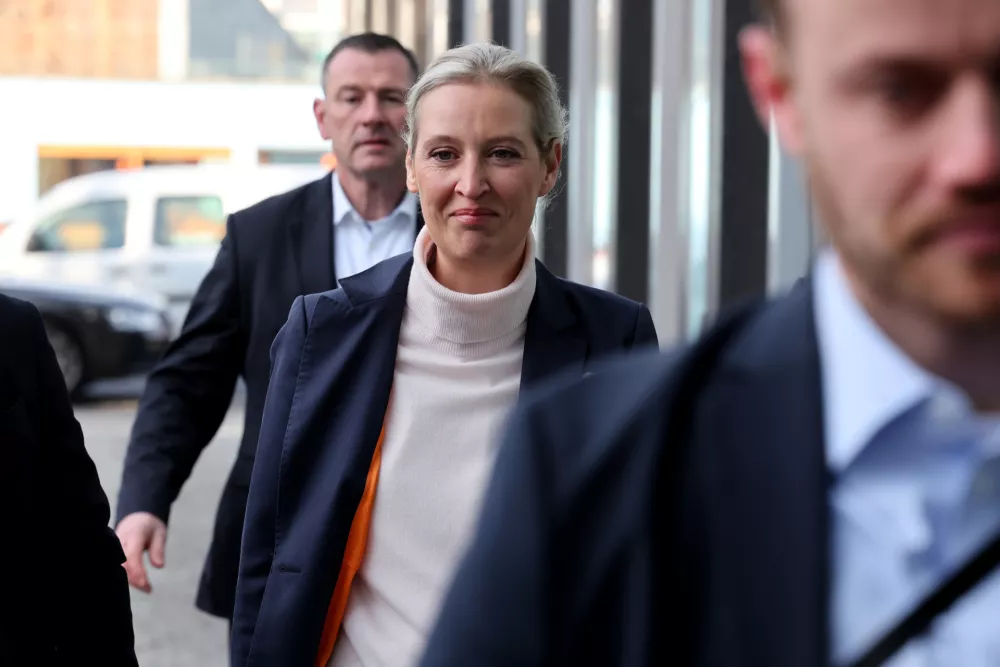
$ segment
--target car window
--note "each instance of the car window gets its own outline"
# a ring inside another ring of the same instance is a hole
[[[211,246],[219,244],[225,234],[225,216],[221,199],[217,196],[174,196],[157,199],[155,214],[154,239],[155,245],[173,247],[188,247]]]
[[[30,241],[29,250],[37,252],[78,252],[120,248],[124,247],[127,203],[123,200],[105,200],[89,202],[60,211],[45,218],[38,225]]]

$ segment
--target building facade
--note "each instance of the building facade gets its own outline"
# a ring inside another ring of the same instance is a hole
[[[233,0],[8,0],[0,11],[0,78],[0,99],[19,101],[0,106],[0,180],[9,188],[0,198],[0,220],[29,206],[45,186],[78,170],[163,161],[229,160],[242,163],[321,160],[326,147],[318,138],[309,108],[319,91],[319,68],[326,51],[343,35],[368,30],[393,34],[426,64],[451,45],[487,39],[504,44],[547,66],[558,79],[571,124],[562,185],[536,225],[540,256],[558,274],[616,291],[649,304],[665,344],[690,337],[721,307],[785,287],[807,270],[817,241],[801,168],[785,156],[758,121],[744,87],[736,45],[738,31],[752,18],[747,0]],[[72,54],[93,51],[75,63]]]

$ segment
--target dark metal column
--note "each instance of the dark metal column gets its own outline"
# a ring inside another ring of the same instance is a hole
[[[617,162],[616,269],[615,292],[642,303],[648,300],[650,227],[650,190],[653,53],[652,35],[654,0],[620,0],[618,77],[619,93],[617,138],[618,156]]]
[[[464,0],[448,0],[448,43],[449,49],[460,45],[465,41],[464,36],[464,21],[465,5]]]
[[[414,46],[415,53],[421,68],[426,68],[429,63],[429,55],[431,51],[431,38],[428,28],[428,12],[433,12],[433,7],[428,8],[428,4],[433,0],[416,0],[414,18],[416,25],[416,40]]]
[[[560,88],[560,98],[563,105],[568,107],[570,74],[570,0],[545,0],[542,25],[543,37],[543,62],[557,80]],[[544,263],[553,272],[561,276],[566,276],[568,261],[568,240],[567,199],[568,163],[564,152],[562,177],[544,214],[542,250]],[[567,146],[567,151],[573,150],[573,146]]]
[[[388,28],[388,34],[394,35],[398,35],[399,31],[399,14],[396,0],[391,0],[386,3],[386,20]]]
[[[722,109],[723,124],[721,142],[721,195],[719,211],[718,304],[720,309],[765,293],[767,285],[769,148],[767,136],[760,124],[744,83],[737,44],[739,31],[754,19],[751,3],[741,0],[726,0],[725,7],[724,75]]]
[[[511,5],[510,0],[491,0],[491,37],[492,41],[498,44],[509,47],[511,44]]]

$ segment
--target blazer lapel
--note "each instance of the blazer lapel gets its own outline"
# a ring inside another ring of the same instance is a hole
[[[726,562],[725,586],[729,586],[743,664],[795,667],[827,664],[829,554],[828,485],[824,451],[821,378],[810,284],[803,280],[789,295],[766,310],[733,345],[720,364],[719,375],[713,382],[723,402],[712,412],[719,417],[706,430],[719,446],[717,500],[723,539],[721,547],[730,553],[720,560]]]
[[[301,294],[309,294],[327,291],[336,287],[334,261],[332,173],[306,186],[304,193],[304,201],[297,218],[291,221],[289,226],[298,273],[298,277]]]
[[[562,370],[574,369],[583,374],[588,351],[587,342],[577,324],[577,317],[567,300],[559,280],[540,262],[536,261],[536,291],[528,312],[521,380],[522,389],[527,387]]]

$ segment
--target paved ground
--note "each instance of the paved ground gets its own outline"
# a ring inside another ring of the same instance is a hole
[[[165,569],[151,572],[153,591],[150,596],[133,590],[132,599],[139,663],[143,667],[227,667],[226,647],[227,623],[196,610],[193,603],[200,572],[208,546],[218,499],[231,464],[235,457],[241,432],[242,410],[237,406],[232,409],[214,442],[206,449],[173,509],[168,537]],[[89,452],[97,464],[103,485],[113,504],[116,500],[126,443],[135,412],[134,385],[93,392],[103,399],[76,405],[76,414],[83,427]]]

